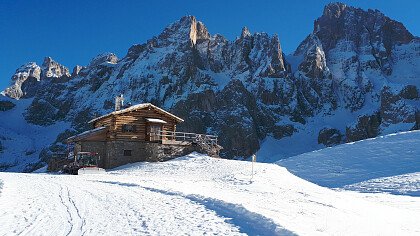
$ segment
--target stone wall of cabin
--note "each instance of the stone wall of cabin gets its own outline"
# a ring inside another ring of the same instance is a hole
[[[183,156],[195,151],[202,152],[201,148],[198,146],[193,144],[189,145],[173,145],[149,142],[129,141],[117,141],[100,142],[90,141],[81,142],[79,148],[76,148],[76,152],[82,151],[89,152],[97,152],[102,157],[99,163],[99,167],[107,169],[113,168],[130,163],[141,162],[147,161],[148,162],[155,162],[166,161],[178,157]],[[131,150],[131,156],[124,156],[124,150]]]
[[[76,155],[79,151],[84,152],[96,152],[100,156],[99,165],[101,167],[105,166],[106,164],[107,155],[106,142],[102,141],[81,141],[83,142],[78,142],[75,146],[75,153]]]
[[[107,144],[107,159],[105,168],[112,168],[126,164],[145,161],[150,162],[156,162],[165,161],[188,154],[194,151],[199,151],[198,147],[194,145],[180,146],[182,145],[169,145],[165,144],[148,142],[124,141],[108,141]],[[124,150],[131,150],[131,156],[124,156]]]

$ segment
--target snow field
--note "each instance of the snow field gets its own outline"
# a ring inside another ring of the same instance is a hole
[[[410,183],[411,188],[416,188],[419,190],[420,180],[418,176],[420,171],[420,131],[410,131],[388,135],[366,140],[350,143],[306,153],[286,159],[278,161],[277,164],[285,167],[294,174],[304,179],[323,186],[332,188],[348,186],[345,188],[350,189],[352,185],[359,190],[361,189],[355,186],[364,186],[363,190],[369,190],[365,183],[375,183],[376,187],[371,188],[375,192],[381,192],[400,193],[405,190],[400,189],[402,182],[396,185],[398,179],[406,183]],[[384,188],[378,189],[380,183],[389,184],[388,186],[382,185]],[[409,182],[406,176],[399,176],[408,174],[412,177]],[[391,185],[391,178],[384,179],[391,176],[394,181],[393,189]],[[411,189],[409,192],[415,193],[415,189]]]
[[[407,196],[397,196],[386,194],[372,194],[333,190],[310,183],[291,174],[284,168],[274,164],[256,163],[254,167],[255,173],[251,181],[251,163],[247,162],[212,158],[196,154],[192,154],[185,157],[162,163],[140,163],[127,165],[101,175],[69,176],[65,175],[0,173],[0,178],[4,183],[3,191],[0,196],[0,223],[0,235],[17,234],[43,235],[47,234],[62,235],[119,235],[123,234],[142,235],[178,235],[182,234],[195,235],[237,235],[241,234],[258,235],[412,235],[420,234],[420,226],[417,221],[420,216],[420,199]]]

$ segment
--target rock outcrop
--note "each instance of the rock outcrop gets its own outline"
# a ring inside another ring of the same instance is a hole
[[[78,76],[81,70],[85,68],[85,67],[78,65],[76,65],[73,69],[71,76],[73,78]]]
[[[12,109],[16,106],[13,102],[9,101],[0,101],[0,111],[7,111]]]
[[[49,78],[70,78],[70,76],[69,69],[66,67],[60,64],[55,61],[50,57],[46,57],[42,65],[42,77]]]
[[[358,141],[363,139],[372,138],[378,136],[380,132],[380,127],[382,120],[382,119],[379,112],[378,112],[371,115],[366,115],[362,116],[357,119],[357,123],[353,126],[347,127],[346,130],[346,142],[351,142]]]
[[[118,57],[113,53],[103,53],[93,58],[89,64],[88,67],[94,67],[104,63],[115,64],[118,62]],[[83,68],[79,66],[74,69],[78,72],[76,74]]]
[[[343,136],[340,131],[334,128],[331,128],[327,127],[329,128],[324,128],[319,131],[318,138],[318,143],[321,144],[326,145],[324,146],[329,147],[337,145],[343,142]]]
[[[24,65],[17,69],[15,73],[12,77],[12,81],[11,86],[5,89],[2,93],[4,95],[12,98],[19,99],[23,97],[27,97],[33,96],[34,91],[37,87],[36,83],[40,81],[41,77],[41,69],[35,62],[31,62]]]
[[[41,86],[42,82],[49,83],[59,82],[63,83],[68,81],[71,76],[68,68],[60,64],[55,61],[50,57],[46,57],[43,62],[42,66],[38,66],[35,62],[31,62],[21,66],[15,73],[12,77],[12,81],[11,86],[2,91],[2,94],[9,97],[17,99],[34,97],[36,93]]]

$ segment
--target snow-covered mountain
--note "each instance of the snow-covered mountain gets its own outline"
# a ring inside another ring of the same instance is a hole
[[[23,136],[39,143],[27,157],[45,162],[52,152],[63,149],[62,141],[66,137],[87,129],[86,121],[98,115],[112,110],[114,97],[122,94],[133,103],[150,102],[171,111],[186,120],[178,129],[193,132],[206,132],[218,134],[224,150],[222,157],[247,157],[258,151],[262,161],[272,161],[324,147],[403,130],[418,129],[420,120],[418,87],[420,71],[420,40],[408,32],[403,25],[374,10],[366,11],[339,3],[334,3],[326,6],[321,17],[315,21],[313,31],[299,46],[293,55],[285,56],[282,51],[279,38],[265,33],[251,33],[245,26],[237,39],[230,41],[218,34],[211,35],[205,25],[192,16],[184,17],[165,28],[162,33],[142,44],[133,45],[122,59],[111,53],[102,54],[96,57],[86,66],[76,66],[70,75],[69,69],[47,57],[41,67],[31,62],[18,69],[12,79],[12,85],[3,91],[4,112],[0,111],[3,149],[0,161],[3,170],[22,170],[29,161],[19,160],[8,154],[15,149],[13,140]],[[44,139],[42,146],[30,128],[35,126],[49,134],[59,134],[57,139]],[[11,117],[19,117],[22,127],[30,127],[24,131],[9,125]]]

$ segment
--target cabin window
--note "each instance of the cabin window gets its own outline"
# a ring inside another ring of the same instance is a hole
[[[132,150],[124,150],[124,156],[132,156]]]
[[[136,132],[136,127],[135,125],[123,124],[122,128],[122,132]]]

